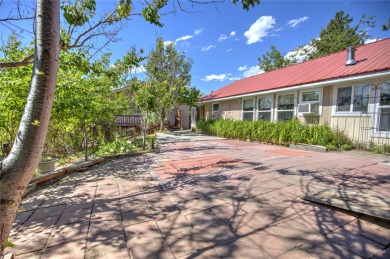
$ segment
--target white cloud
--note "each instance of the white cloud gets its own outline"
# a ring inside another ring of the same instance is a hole
[[[275,20],[276,19],[271,16],[261,16],[259,19],[250,26],[249,30],[244,33],[244,35],[247,39],[247,44],[249,45],[257,42],[261,42],[264,37],[268,36],[269,32],[274,26],[276,22]]]
[[[229,77],[228,80],[231,81],[235,81],[241,79],[240,77]]]
[[[231,48],[226,51],[229,52],[233,50],[232,48]]]
[[[223,41],[227,39],[228,38],[227,35],[223,34],[221,34],[218,39],[218,41]]]
[[[230,35],[222,34],[220,35],[218,39],[218,41],[223,41],[227,39],[229,39],[235,36],[236,35],[236,31],[233,31],[228,34]]]
[[[166,46],[170,44],[174,44],[177,42],[173,41],[164,41],[163,45],[164,43],[164,46]]]
[[[311,41],[310,43],[303,46],[298,49],[295,49],[287,53],[284,57],[289,58],[296,58],[298,61],[298,63],[308,59],[308,54],[313,53],[315,50],[315,48],[312,44],[311,46]]]
[[[183,42],[181,42],[180,45],[182,47],[189,47],[190,45],[190,43],[185,41]]]
[[[247,65],[243,65],[245,66],[241,66],[237,69],[240,71],[243,71],[247,69]]]
[[[367,44],[381,40],[380,38],[375,38],[373,39],[366,39],[364,42],[364,44]]]
[[[272,31],[274,32],[278,32],[284,29],[281,27],[278,28],[276,28]]]
[[[306,16],[305,16],[303,17],[302,17],[298,19],[293,19],[288,22],[287,25],[291,27],[292,28],[294,28],[299,24],[308,20],[310,18]]]
[[[139,66],[141,67],[132,68],[130,71],[131,75],[132,74],[144,73],[146,70],[144,66]]]
[[[164,46],[166,46],[171,43],[177,43],[181,41],[186,41],[192,38],[196,35],[202,34],[200,33],[205,29],[201,28],[200,29],[196,29],[192,35],[186,35],[178,38],[174,41],[166,41],[164,42]],[[189,43],[187,42],[182,42],[181,46],[184,47],[188,47],[189,45]]]
[[[211,49],[217,47],[214,45],[210,44],[210,45],[206,47],[206,46],[202,48],[202,52],[206,52],[210,50]]]
[[[224,81],[228,79],[229,74],[223,74],[215,75],[217,74],[213,74],[206,76],[204,78],[200,79],[205,82],[212,81]]]
[[[259,66],[252,66],[250,67],[246,70],[242,74],[244,78],[256,75],[265,72],[262,70],[260,70]]]
[[[204,29],[205,28],[198,28],[200,29],[196,29],[194,33],[194,35],[198,35],[201,34]]]
[[[194,36],[192,35],[185,35],[187,36],[183,36],[177,39],[176,38],[176,42],[183,41],[190,39]]]

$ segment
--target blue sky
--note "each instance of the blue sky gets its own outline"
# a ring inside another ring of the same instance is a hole
[[[257,58],[269,50],[271,45],[275,45],[284,55],[298,46],[307,44],[312,39],[318,37],[321,29],[325,27],[338,11],[343,10],[355,19],[352,24],[356,24],[363,14],[376,16],[376,27],[368,30],[372,39],[390,37],[390,32],[382,32],[382,25],[387,24],[390,13],[390,1],[378,1],[374,0],[360,1],[319,1],[315,0],[307,1],[290,1],[262,0],[260,4],[246,12],[240,5],[234,6],[227,1],[223,4],[213,5],[197,5],[190,7],[186,1],[182,1],[188,12],[180,12],[163,16],[160,21],[165,25],[161,28],[147,23],[141,17],[136,16],[129,21],[125,29],[119,34],[120,41],[111,44],[105,51],[112,52],[113,61],[121,57],[132,46],[143,49],[147,52],[154,47],[157,37],[162,36],[164,41],[175,42],[176,48],[194,60],[192,71],[192,85],[200,89],[202,93],[207,94],[235,80],[259,73]],[[98,12],[102,6],[111,5],[110,1],[98,1]],[[172,10],[173,1],[168,4],[167,10]],[[6,0],[6,4],[13,4],[11,0]],[[141,73],[137,76],[142,77]]]
[[[181,13],[161,17],[165,27],[161,28],[147,24],[140,19],[136,19],[129,23],[127,29],[121,36],[125,41],[118,43],[118,47],[114,54],[120,53],[119,49],[126,49],[126,44],[130,43],[148,50],[152,48],[157,37],[162,36],[165,41],[176,42],[176,48],[194,60],[192,71],[192,84],[206,94],[223,86],[235,80],[259,73],[257,58],[269,50],[271,45],[276,45],[281,52],[286,54],[298,46],[307,44],[312,39],[318,37],[321,29],[325,27],[338,11],[343,10],[354,18],[354,25],[364,13],[368,16],[374,15],[377,26],[369,31],[371,38],[385,38],[390,36],[390,32],[382,32],[382,25],[387,23],[390,13],[390,1],[268,1],[262,0],[260,5],[247,11],[238,6],[227,3],[215,7],[211,5],[197,6],[189,10],[195,13]]]

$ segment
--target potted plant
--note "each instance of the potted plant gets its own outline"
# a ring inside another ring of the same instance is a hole
[[[38,164],[38,168],[37,168],[39,173],[45,173],[49,172],[54,171],[55,167],[55,164],[58,160],[55,158],[48,156],[43,156],[39,162]]]

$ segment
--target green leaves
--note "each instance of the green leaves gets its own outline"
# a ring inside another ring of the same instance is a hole
[[[280,68],[297,63],[297,59],[295,58],[291,58],[285,57],[281,54],[279,50],[277,50],[275,45],[271,45],[271,52],[265,52],[267,53],[262,55],[262,58],[258,57],[259,65],[260,69],[261,69],[266,72],[267,72]]]
[[[365,39],[369,38],[368,32],[365,28],[375,26],[375,22],[373,20],[374,16],[371,16],[366,19],[364,14],[361,20],[354,26],[351,25],[354,19],[348,15],[350,14],[345,14],[344,11],[338,11],[335,16],[328,24],[325,28],[321,30],[319,39],[313,39],[311,43],[315,51],[311,53],[308,53],[309,59],[312,59],[340,51],[345,50],[350,46],[358,46],[363,44]],[[360,28],[364,25],[365,29]]]
[[[342,132],[336,129],[332,130],[327,124],[323,125],[310,125],[301,123],[297,120],[293,120],[273,122],[269,122],[261,120],[255,121],[244,121],[222,120],[201,121],[197,123],[197,128],[204,132],[224,137],[255,141],[283,145],[288,145],[292,143],[302,143],[326,146],[329,150],[342,149],[351,149],[353,145],[350,139]]]
[[[151,6],[147,6],[142,10],[142,14],[145,20],[151,23],[152,24],[156,25],[160,27],[164,26],[163,25],[160,21],[160,16],[158,12],[159,10],[158,8]]]
[[[132,1],[130,0],[120,0],[116,10],[119,17],[121,18],[125,18],[129,16],[132,10],[132,5],[131,7]]]
[[[248,10],[251,8],[249,7],[254,7],[256,4],[260,4],[260,0],[241,0],[242,6],[244,10]],[[240,0],[232,0],[232,2],[235,6]]]
[[[87,22],[94,17],[96,8],[96,1],[94,0],[84,0],[80,1],[74,1],[73,5],[65,3],[60,7],[62,8],[64,17],[69,24],[77,26],[81,26],[85,23]]]

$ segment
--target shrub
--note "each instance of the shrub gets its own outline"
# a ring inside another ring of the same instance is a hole
[[[197,129],[203,132],[218,136],[236,139],[256,141],[267,143],[282,145],[288,145],[294,143],[301,143],[325,146],[330,150],[344,149],[349,150],[353,148],[352,142],[346,135],[346,134],[338,130],[332,130],[328,124],[319,125],[319,124],[310,125],[302,123],[295,119],[294,120],[273,122],[269,122],[260,120],[252,122],[252,121],[215,120],[205,121],[199,121],[197,124]]]
[[[127,141],[119,139],[121,138],[117,138],[112,142],[100,144],[95,153],[98,156],[107,156],[116,154],[121,153],[128,153],[134,150],[134,145]]]
[[[390,145],[385,145],[387,144],[381,145],[376,145],[372,144],[369,149],[369,151],[370,151],[377,154],[383,154],[390,153]]]

